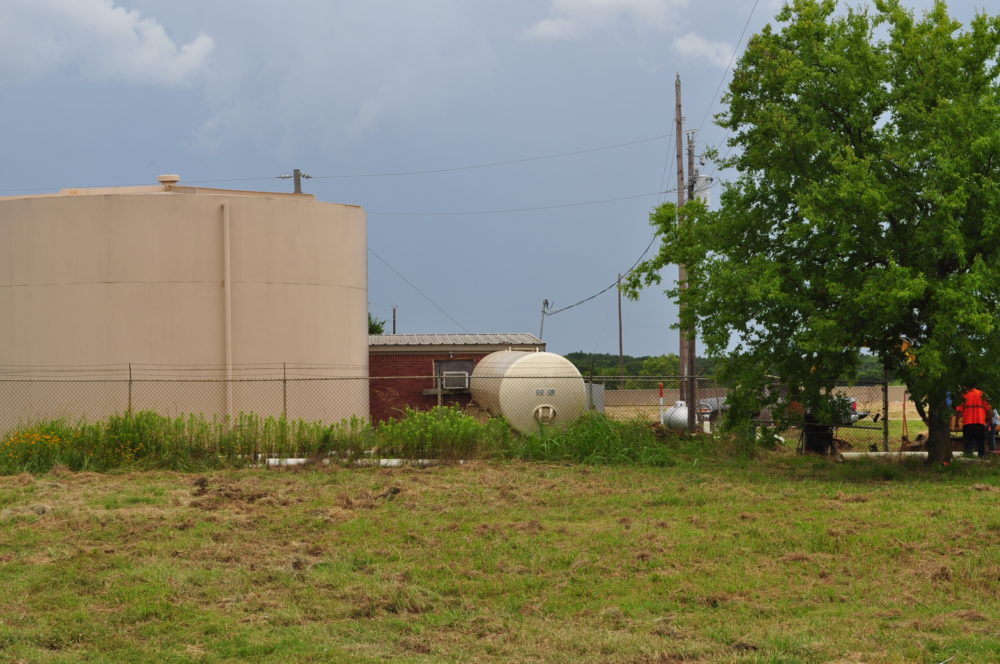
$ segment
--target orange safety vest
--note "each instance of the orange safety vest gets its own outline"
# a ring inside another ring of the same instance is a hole
[[[992,408],[984,398],[981,390],[974,388],[966,392],[963,396],[963,403],[957,406],[956,410],[961,414],[963,426],[969,424],[979,424],[986,425],[992,412]]]

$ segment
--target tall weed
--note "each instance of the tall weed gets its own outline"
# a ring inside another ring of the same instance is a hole
[[[596,413],[588,413],[564,429],[541,427],[537,433],[519,438],[510,440],[510,446],[506,451],[508,457],[529,460],[578,462],[597,465],[620,464],[638,464],[654,466],[665,466],[674,463],[673,453],[667,444],[658,438],[656,432],[649,422],[638,420],[619,421]]]
[[[483,447],[485,427],[477,420],[455,406],[438,406],[424,412],[408,408],[404,411],[404,418],[387,420],[376,429],[376,452],[383,457],[451,459],[466,459],[478,457]]]
[[[324,459],[350,464],[367,457],[444,460],[497,458],[604,465],[619,464],[662,466],[675,464],[679,459],[720,454],[718,443],[703,437],[670,435],[643,420],[620,421],[591,412],[564,429],[542,427],[533,435],[517,435],[501,417],[480,421],[456,407],[437,407],[427,411],[407,409],[402,417],[373,426],[363,417],[330,424],[243,413],[231,420],[192,415],[171,418],[149,411],[113,415],[101,421],[72,423],[56,420],[20,428],[0,439],[0,473],[46,472],[59,463],[75,470],[103,471],[127,467],[185,471],[256,465],[268,458]]]
[[[171,418],[149,411],[111,415],[103,421],[70,423],[60,420],[43,422],[21,427],[0,439],[0,474],[24,472],[43,473],[60,464],[75,470],[91,470],[102,471],[129,467],[166,469],[183,471],[253,465],[268,457],[296,457],[317,458],[330,456],[354,458],[370,447],[371,427],[366,420],[357,418],[334,424],[260,416],[250,413],[242,413],[231,421],[196,414]]]

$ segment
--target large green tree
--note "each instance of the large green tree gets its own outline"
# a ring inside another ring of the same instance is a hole
[[[631,289],[657,281],[668,263],[686,263],[690,287],[681,297],[686,324],[695,325],[712,356],[728,355],[724,370],[735,391],[734,414],[745,414],[776,397],[764,387],[777,378],[806,403],[819,407],[838,378],[856,371],[863,351],[873,354],[909,387],[927,422],[931,463],[950,455],[948,397],[976,384],[1000,402],[1000,307],[1000,89],[1000,19],[979,13],[966,27],[951,19],[944,1],[918,17],[894,0],[876,0],[874,8],[845,9],[832,0],[793,0],[778,14],[776,22],[752,38],[736,68],[718,122],[730,132],[728,157],[719,162],[737,172],[736,180],[724,186],[718,211],[708,211],[693,202],[679,211],[666,204],[650,216],[663,239],[660,252],[631,276]]]

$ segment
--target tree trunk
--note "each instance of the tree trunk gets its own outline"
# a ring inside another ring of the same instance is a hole
[[[950,462],[952,455],[951,441],[949,423],[950,409],[942,399],[938,402],[929,404],[927,412],[928,437],[926,443],[928,454],[927,463],[936,465],[945,462]]]

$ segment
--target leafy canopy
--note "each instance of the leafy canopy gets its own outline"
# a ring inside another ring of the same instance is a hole
[[[724,186],[718,211],[708,211],[693,201],[678,212],[669,203],[654,211],[650,219],[664,240],[657,256],[641,265],[628,284],[633,295],[641,285],[656,282],[667,263],[685,263],[690,287],[682,296],[684,322],[697,328],[711,355],[726,355],[729,381],[740,385],[734,404],[754,408],[769,375],[778,377],[809,400],[819,400],[840,376],[854,374],[866,349],[909,386],[911,393],[941,419],[947,394],[976,383],[1000,402],[998,311],[1000,288],[1000,96],[998,92],[1000,19],[980,13],[966,28],[951,18],[943,1],[918,18],[894,0],[876,0],[874,8],[840,10],[835,0],[793,0],[777,15],[777,22],[752,38],[735,70],[718,123],[730,132],[729,153],[718,164],[738,171],[735,181]],[[900,348],[904,339],[911,344],[912,357]]]
[[[379,335],[384,334],[386,321],[375,318],[369,311],[368,316],[368,335]]]

